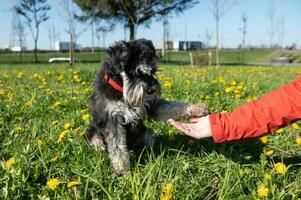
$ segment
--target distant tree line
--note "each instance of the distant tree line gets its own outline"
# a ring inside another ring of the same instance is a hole
[[[57,0],[59,7],[59,12],[66,25],[65,31],[69,36],[70,50],[69,48],[70,65],[74,64],[74,46],[80,35],[89,28],[91,28],[91,36],[92,40],[91,51],[94,52],[95,48],[94,39],[96,36],[98,47],[101,41],[104,47],[106,37],[114,28],[117,23],[123,24],[125,29],[129,30],[129,40],[133,40],[137,38],[138,27],[142,25],[150,26],[153,21],[162,21],[162,28],[163,32],[162,37],[163,42],[162,51],[162,56],[164,56],[165,43],[169,35],[167,27],[168,23],[168,16],[177,15],[195,6],[200,1],[196,0]],[[49,12],[51,8],[48,0],[17,0],[16,6],[14,6],[13,11],[23,18],[16,20],[15,29],[18,33],[20,44],[24,37],[25,27],[22,26],[23,22],[29,30],[34,42],[34,48],[35,62],[39,62],[37,54],[38,48],[38,42],[40,34],[41,24],[49,20]],[[234,6],[238,4],[241,0],[203,0],[202,3],[207,2],[208,8],[211,12],[215,20],[215,36],[216,66],[219,66],[219,51],[221,47],[220,36],[220,24],[223,16]],[[267,17],[270,23],[267,33],[270,38],[270,48],[277,47],[274,41],[277,33],[279,34],[280,45],[283,46],[283,42],[285,33],[284,19],[281,19],[281,23],[276,23],[276,7],[273,0],[267,13]],[[242,27],[239,29],[242,34],[242,40],[240,47],[243,52],[246,46],[247,30],[247,16],[242,13]],[[53,25],[47,27],[51,48],[53,44],[57,39],[59,34]],[[207,28],[204,39],[208,49],[211,45],[210,44],[213,34]],[[80,31],[78,28],[79,23],[87,25],[87,27]],[[21,49],[20,60],[22,60],[22,47]]]

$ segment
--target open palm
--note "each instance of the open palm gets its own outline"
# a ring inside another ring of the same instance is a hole
[[[211,137],[211,131],[209,119],[209,116],[204,116],[206,117],[195,118],[191,118],[190,121],[192,123],[182,123],[177,121],[173,119],[169,119],[168,122],[176,128],[185,134],[194,138],[199,139],[210,137]]]

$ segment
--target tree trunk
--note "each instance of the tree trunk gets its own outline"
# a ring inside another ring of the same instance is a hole
[[[165,34],[166,36],[165,29],[165,17],[166,16],[162,15],[162,41],[163,39],[162,43],[163,41],[162,50],[162,58],[164,58],[165,54]]]
[[[103,43],[103,49],[107,48],[106,47],[106,42],[105,44],[106,37],[106,33],[104,31],[102,35]]]
[[[69,54],[69,59],[70,57],[69,65],[72,66],[73,66],[74,62],[74,42],[73,35],[74,34],[70,33],[70,39]]]
[[[22,63],[22,48],[21,46],[20,57],[20,63]]]
[[[37,50],[37,39],[35,39],[34,42],[35,43],[34,50],[35,63],[39,62],[38,61]],[[22,48],[22,47],[21,46],[21,48]]]
[[[92,36],[91,35],[92,39],[92,45],[91,52],[94,53],[94,19],[93,19],[91,28]]]
[[[216,67],[219,67],[219,20],[220,19],[216,18]]]
[[[135,40],[136,39],[137,29],[138,25],[134,23],[130,23],[132,24],[129,24],[130,34],[130,40]]]
[[[19,39],[19,43],[21,48],[20,51],[19,60],[21,64],[22,62],[22,55],[23,51],[22,47],[23,47],[22,37],[19,37],[22,39]]]

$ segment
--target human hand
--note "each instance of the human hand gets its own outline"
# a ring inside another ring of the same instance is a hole
[[[169,119],[168,122],[177,129],[189,136],[194,138],[199,139],[210,137],[212,137],[210,124],[209,120],[209,116],[208,115],[203,117],[197,118],[191,118],[190,121],[192,123],[182,123],[177,121],[173,119]]]

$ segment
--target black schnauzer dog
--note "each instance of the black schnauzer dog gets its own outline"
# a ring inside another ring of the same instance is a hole
[[[156,55],[155,49],[151,41],[143,39],[128,42],[122,41],[116,43],[110,47],[103,61],[101,70],[97,74],[93,93],[90,100],[90,105],[92,113],[92,120],[87,132],[87,137],[91,144],[100,150],[104,150],[107,145],[112,167],[117,174],[123,174],[129,169],[129,163],[128,146],[143,145],[151,149],[154,143],[153,131],[144,126],[143,121],[146,117],[161,121],[164,121],[170,118],[201,116],[208,114],[208,111],[204,105],[194,105],[178,102],[169,102],[159,98],[160,92],[160,83],[155,79],[155,74],[158,68],[158,58]]]

